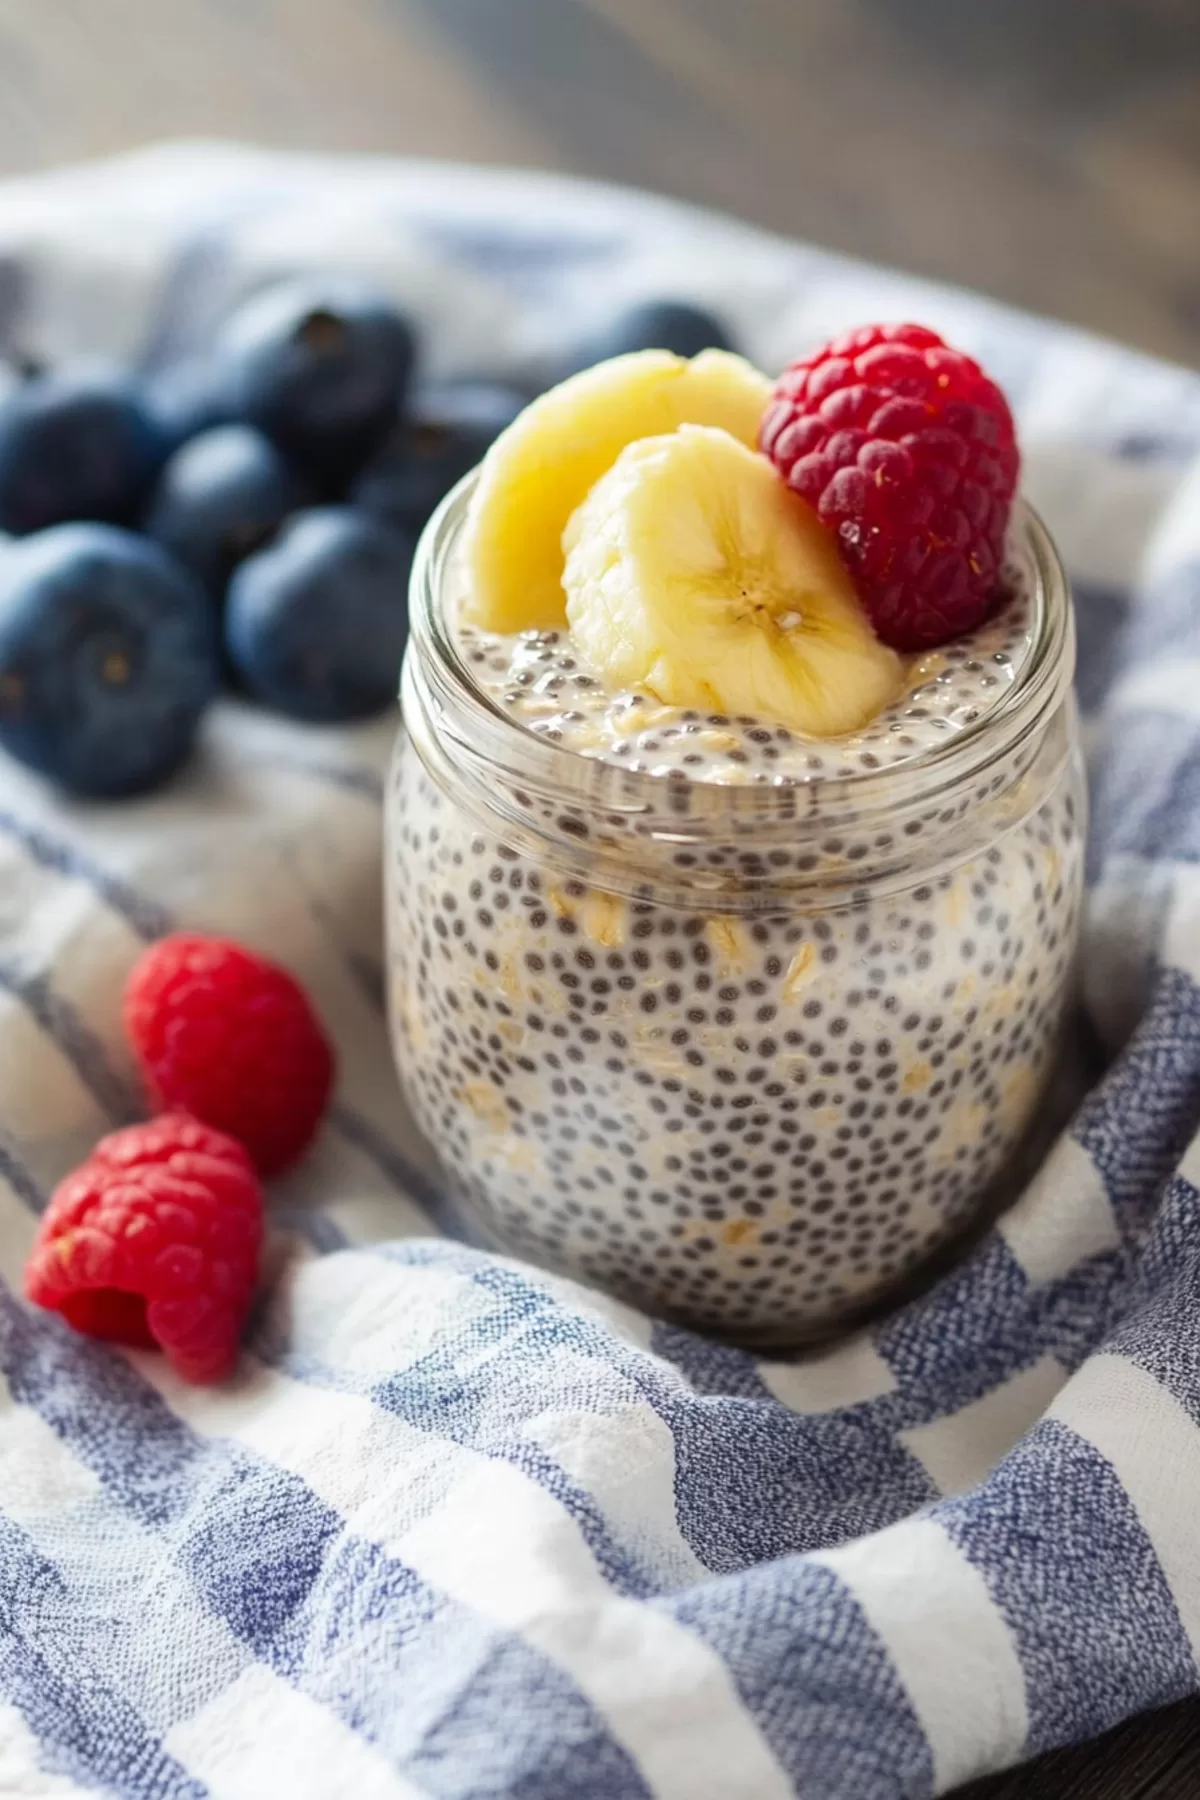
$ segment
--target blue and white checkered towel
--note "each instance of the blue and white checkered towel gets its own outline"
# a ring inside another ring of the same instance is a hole
[[[632,294],[674,291],[714,303],[768,368],[844,323],[900,314],[927,319],[979,354],[1016,399],[1033,493],[1076,576],[1095,811],[1078,1080],[1094,1083],[1026,1191],[965,1266],[882,1326],[809,1361],[762,1360],[656,1324],[586,1291],[436,1236],[437,1185],[400,1112],[380,1006],[379,798],[392,721],[348,733],[307,730],[228,702],[193,768],[165,795],[113,809],[69,805],[9,765],[0,770],[0,1266],[15,1286],[38,1206],[66,1167],[138,1106],[116,1016],[122,977],[142,945],[177,924],[234,933],[284,958],[309,984],[342,1054],[339,1102],[312,1158],[272,1198],[278,1230],[267,1299],[238,1379],[220,1392],[182,1389],[155,1357],[95,1347],[0,1290],[0,1792],[164,1800],[643,1800],[877,1800],[926,1795],[1196,1689],[1200,1645],[1200,379],[974,299],[840,261],[667,203],[549,180],[364,161],[336,163],[182,147],[0,188],[0,345],[49,356],[87,345],[159,362],[189,349],[245,288],[278,271],[332,262],[375,275],[416,312],[437,367],[518,371],[568,327]]]

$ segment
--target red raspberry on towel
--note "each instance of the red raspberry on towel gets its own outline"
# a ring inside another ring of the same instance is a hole
[[[75,1329],[97,1338],[161,1349],[177,1372],[191,1382],[219,1381],[235,1364],[241,1328],[255,1288],[263,1230],[262,1191],[250,1159],[239,1143],[179,1112],[105,1136],[85,1162],[58,1185],[43,1216],[25,1274],[26,1294],[37,1305],[59,1312]]]
[[[263,1176],[279,1172],[302,1155],[315,1134],[328,1101],[334,1077],[334,1052],[301,987],[285,969],[227,939],[179,932],[162,940],[143,953],[130,974],[124,997],[124,1025],[156,1104],[183,1109],[243,1143]]]
[[[1020,466],[1013,421],[1002,392],[968,356],[948,346],[935,332],[916,325],[869,326],[844,334],[791,366],[781,375],[760,427],[760,445],[788,484],[811,504],[833,535],[879,638],[900,650],[915,651],[952,640],[978,625],[996,600],[1006,532]]]

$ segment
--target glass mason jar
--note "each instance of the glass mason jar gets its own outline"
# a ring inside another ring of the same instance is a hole
[[[718,785],[636,772],[565,749],[513,720],[475,686],[450,627],[469,478],[428,527],[414,568],[401,732],[386,800],[390,1018],[396,1059],[412,1105],[481,1240],[584,1279],[663,1316],[758,1343],[803,1341],[862,1311],[980,1212],[1028,1125],[1051,1068],[1072,973],[1083,872],[1086,799],[1073,695],[1074,633],[1067,581],[1047,532],[1028,508],[1019,511],[1013,549],[1032,595],[1033,643],[1016,680],[981,718],[906,764],[798,785]]]

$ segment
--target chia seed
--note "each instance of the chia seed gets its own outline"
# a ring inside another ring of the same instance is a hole
[[[952,871],[918,874],[903,894],[864,893],[852,903],[731,918],[573,882],[471,825],[407,747],[396,758],[389,800],[390,987],[393,1034],[410,1101],[469,1207],[495,1243],[696,1326],[786,1341],[815,1332],[894,1283],[965,1222],[1022,1134],[1049,1070],[1069,977],[1081,880],[1083,806],[1073,772],[1051,789],[1032,813]],[[774,782],[794,789],[898,769],[987,717],[1021,675],[1032,641],[1032,600],[1022,588],[967,640],[912,662],[904,694],[859,734],[817,744],[770,721],[662,707],[653,697],[586,684],[567,634],[540,632],[504,638],[461,628],[458,637],[472,684],[564,752],[644,770],[673,784]],[[826,837],[820,850],[865,878],[885,847],[922,852],[921,822],[910,820],[871,840]],[[743,880],[766,877],[769,860],[746,846],[705,860]],[[636,826],[613,818],[614,841],[638,856]],[[540,897],[536,911],[509,902],[521,886]],[[573,819],[572,845],[601,827]],[[460,1026],[470,1012],[483,1030],[467,1039]],[[614,981],[589,975],[598,966],[625,971]],[[474,920],[470,939],[449,927]],[[818,859],[794,853],[801,872]]]

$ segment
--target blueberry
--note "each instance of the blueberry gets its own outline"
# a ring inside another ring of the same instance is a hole
[[[229,584],[226,613],[226,647],[246,690],[266,704],[297,718],[330,722],[364,717],[383,709],[397,694],[401,659],[407,635],[407,583],[413,555],[412,538],[368,515],[347,507],[319,507],[293,515],[271,545],[242,562]]]
[[[523,397],[504,387],[479,381],[462,381],[427,387],[415,395],[409,417],[399,425],[361,473],[351,491],[351,500],[376,516],[400,526],[416,537],[444,495],[479,461],[496,437],[522,411]]]
[[[177,449],[163,468],[144,520],[144,530],[195,574],[216,602],[221,600],[234,567],[247,555],[263,545],[300,501],[298,486],[275,446],[262,433],[247,425],[224,425],[202,432]]]
[[[107,524],[63,524],[5,546],[0,556],[0,744],[18,759],[80,794],[110,798],[148,790],[169,776],[188,756],[200,717],[218,686],[218,643],[212,607],[194,579],[154,543]]]
[[[193,356],[168,365],[143,378],[144,402],[168,453],[205,430],[230,422],[229,411],[219,391],[211,359],[206,356]]]
[[[214,352],[218,395],[229,416],[256,425],[296,461],[326,479],[345,479],[377,447],[397,417],[406,396],[414,357],[414,340],[408,325],[386,299],[351,285],[302,280],[275,287],[248,300],[223,327]]]
[[[165,452],[164,442],[131,377],[96,363],[67,365],[52,373],[34,377],[11,392],[0,408],[0,526],[20,535],[70,520],[129,521],[136,515]]]
[[[710,313],[686,302],[667,300],[643,302],[628,308],[603,327],[581,340],[567,356],[560,378],[616,356],[644,349],[661,348],[689,358],[706,348],[734,349],[735,345],[722,323]]]

